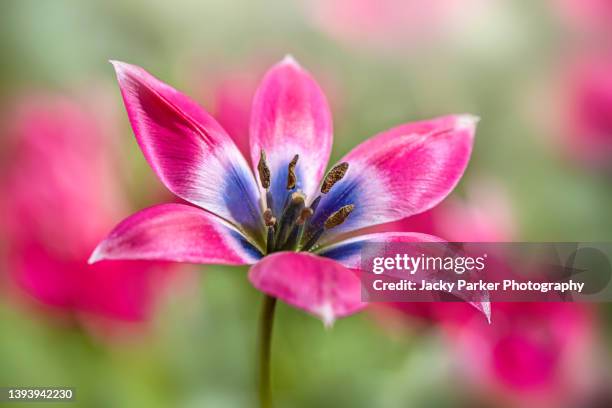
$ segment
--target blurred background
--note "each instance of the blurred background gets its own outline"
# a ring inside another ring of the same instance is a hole
[[[153,1],[3,0],[0,5],[0,252],[0,386],[68,386],[76,388],[77,400],[69,406],[98,407],[240,407],[253,405],[257,311],[261,295],[246,281],[246,268],[189,266],[142,262],[108,263],[88,267],[85,262],[97,242],[121,219],[138,209],[174,199],[155,178],[135,144],[108,58],[138,64],[198,101],[244,146],[252,94],[265,69],[289,52],[317,78],[332,104],[335,127],[334,161],[367,137],[400,123],[452,113],[472,113],[481,117],[470,167],[458,188],[443,204],[425,214],[396,223],[398,228],[429,232],[454,241],[612,241],[612,0],[553,0],[531,1],[473,0]],[[326,330],[318,320],[283,304],[278,309],[273,348],[273,386],[278,407],[612,407],[611,333],[612,309],[609,305],[535,304],[493,305],[491,326],[465,305],[377,305]]]

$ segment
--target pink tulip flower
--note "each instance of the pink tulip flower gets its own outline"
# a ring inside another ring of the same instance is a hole
[[[456,185],[466,168],[471,151],[477,119],[470,115],[454,115],[397,126],[361,144],[325,173],[332,145],[332,119],[325,96],[313,78],[291,58],[287,57],[268,71],[255,93],[249,131],[251,167],[223,128],[208,114],[186,96],[155,78],[140,67],[113,61],[131,125],[145,157],[161,181],[177,196],[192,204],[162,204],[140,211],[119,224],[93,252],[90,263],[106,260],[157,260],[207,264],[252,265],[248,277],[256,289],[321,318],[326,324],[360,310],[366,305],[360,300],[359,251],[368,242],[439,241],[437,237],[411,232],[368,233],[366,228],[424,212],[441,202]]]
[[[5,242],[6,256],[3,262],[11,278],[27,295],[61,316],[83,317],[82,322],[87,325],[95,321],[106,326],[113,322],[142,322],[150,316],[161,279],[158,263],[144,262],[88,265],[87,260],[92,248],[128,208],[117,183],[119,175],[114,156],[112,120],[99,106],[95,115],[80,99],[51,95],[31,95],[23,99],[5,122],[4,138],[9,152],[1,180],[3,188],[2,213],[2,238]]]
[[[579,399],[592,381],[585,373],[592,372],[590,358],[595,333],[594,316],[590,307],[580,304],[550,303],[493,303],[492,323],[481,321],[475,309],[464,303],[443,303],[395,303],[376,308],[376,315],[382,324],[396,323],[398,319],[435,325],[443,328],[449,346],[458,362],[456,369],[474,392],[498,405],[513,407],[535,406],[540,407],[558,407],[572,399]],[[382,230],[393,228],[408,229],[438,236],[453,242],[504,242],[516,240],[517,234],[512,209],[504,190],[490,181],[480,180],[467,188],[467,199],[463,200],[453,197],[431,210],[405,220],[383,226]]]
[[[570,26],[575,29],[582,32],[591,34],[602,35],[602,40],[612,32],[612,28],[610,23],[612,20],[612,1],[608,0],[551,0],[551,4],[556,10],[564,21]]]
[[[399,48],[411,48],[450,38],[472,23],[475,17],[488,7],[490,2],[478,0],[431,0],[427,1],[415,0],[312,0],[303,2],[305,9],[315,25],[322,31],[336,40],[356,47],[360,49],[395,50]]]
[[[579,406],[575,404],[594,389],[592,354],[594,349],[595,324],[592,309],[582,304],[554,303],[494,303],[495,314],[493,324],[480,324],[471,310],[464,308],[466,314],[472,313],[472,319],[465,319],[465,325],[454,326],[450,339],[459,359],[458,370],[462,372],[465,380],[482,393],[484,398],[508,407],[522,407],[526,406],[545,407]]]
[[[583,57],[577,62],[569,64],[568,70],[562,74],[559,87],[560,91],[559,99],[561,105],[559,115],[563,124],[563,129],[557,129],[562,138],[562,144],[570,156],[590,166],[612,168],[612,75],[612,56],[599,55],[592,57]]]

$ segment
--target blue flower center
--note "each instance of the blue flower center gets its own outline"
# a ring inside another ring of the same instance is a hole
[[[343,178],[348,171],[349,163],[341,163],[333,167],[326,175],[321,185],[320,193],[309,206],[305,205],[308,197],[300,191],[296,191],[297,179],[295,169],[299,159],[299,155],[295,155],[288,165],[287,172],[286,194],[282,208],[276,218],[272,209],[273,198],[270,189],[272,175],[267,164],[265,152],[262,150],[257,168],[261,184],[266,191],[265,203],[266,208],[263,214],[263,220],[267,230],[266,237],[266,254],[281,251],[311,251],[316,249],[319,240],[325,231],[333,228],[343,223],[355,208],[354,204],[344,205],[331,214],[325,221],[322,226],[305,234],[310,220],[317,210],[322,195],[329,193],[335,184]]]

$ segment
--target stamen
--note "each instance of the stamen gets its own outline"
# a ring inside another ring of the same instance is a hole
[[[313,233],[305,244],[301,247],[300,251],[308,251],[315,246],[317,242],[324,232],[325,230],[333,228],[343,223],[348,217],[355,207],[353,204],[349,204],[342,207],[328,217],[324,224],[324,228],[320,228]]]
[[[300,250],[303,251],[309,251],[316,243],[323,233],[325,229],[321,228],[315,232],[306,243],[302,246]]]
[[[283,213],[279,222],[279,226],[276,239],[277,244],[284,244],[294,224],[304,208],[305,202],[305,198],[303,194],[299,192],[293,192],[291,195],[288,203]]]
[[[288,166],[287,187],[288,191],[294,188],[296,184],[297,179],[295,173],[295,168],[297,164],[299,157],[300,156],[296,154],[291,161]]]
[[[303,209],[302,210],[297,220],[296,219],[296,224],[300,226],[304,224],[313,214],[313,210],[307,207]]]
[[[281,250],[295,250],[298,242],[303,231],[303,230],[302,226],[298,225],[294,225],[286,241],[282,247]]]
[[[260,158],[257,167],[261,183],[263,188],[267,190],[270,186],[270,181],[271,175],[269,167],[267,166],[266,159],[265,151],[262,149],[260,153]]]
[[[310,206],[311,210],[312,208],[313,213],[317,211],[316,210],[321,200],[322,196],[319,195],[312,203]]]
[[[289,205],[294,204],[304,204],[305,200],[305,197],[303,193],[299,192],[294,192],[289,196],[290,200]]]
[[[275,230],[273,226],[269,226],[267,229],[267,239],[266,248],[267,254],[269,254],[273,252],[275,244],[274,238],[275,234]]]
[[[342,207],[328,217],[324,223],[325,229],[330,229],[335,227],[343,223],[348,217],[354,209],[356,207],[352,204],[346,205]]]
[[[268,190],[266,193],[266,200],[267,208],[274,208],[274,202],[272,192]]]
[[[335,166],[329,171],[325,177],[321,187],[321,193],[326,194],[330,191],[333,186],[344,177],[349,167],[349,165],[346,161]]]
[[[273,216],[272,211],[269,207],[264,211],[263,216],[264,222],[267,227],[271,227],[275,225],[276,223],[276,218]]]

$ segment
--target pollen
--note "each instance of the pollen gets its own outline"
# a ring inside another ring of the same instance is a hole
[[[294,188],[296,184],[297,180],[297,178],[295,172],[295,168],[297,164],[299,157],[300,156],[296,154],[291,161],[288,166],[287,185],[287,189],[290,190]]]
[[[269,167],[267,165],[265,152],[262,148],[260,155],[260,157],[257,168],[258,170],[260,180],[263,188],[267,190],[270,186],[271,175]]]
[[[321,193],[326,194],[330,191],[333,186],[344,177],[349,167],[349,165],[346,161],[333,167],[327,174],[322,184],[321,189]]]
[[[324,223],[324,227],[327,229],[333,228],[345,222],[345,221],[354,209],[356,207],[352,204],[346,205],[342,207],[329,216]]]

